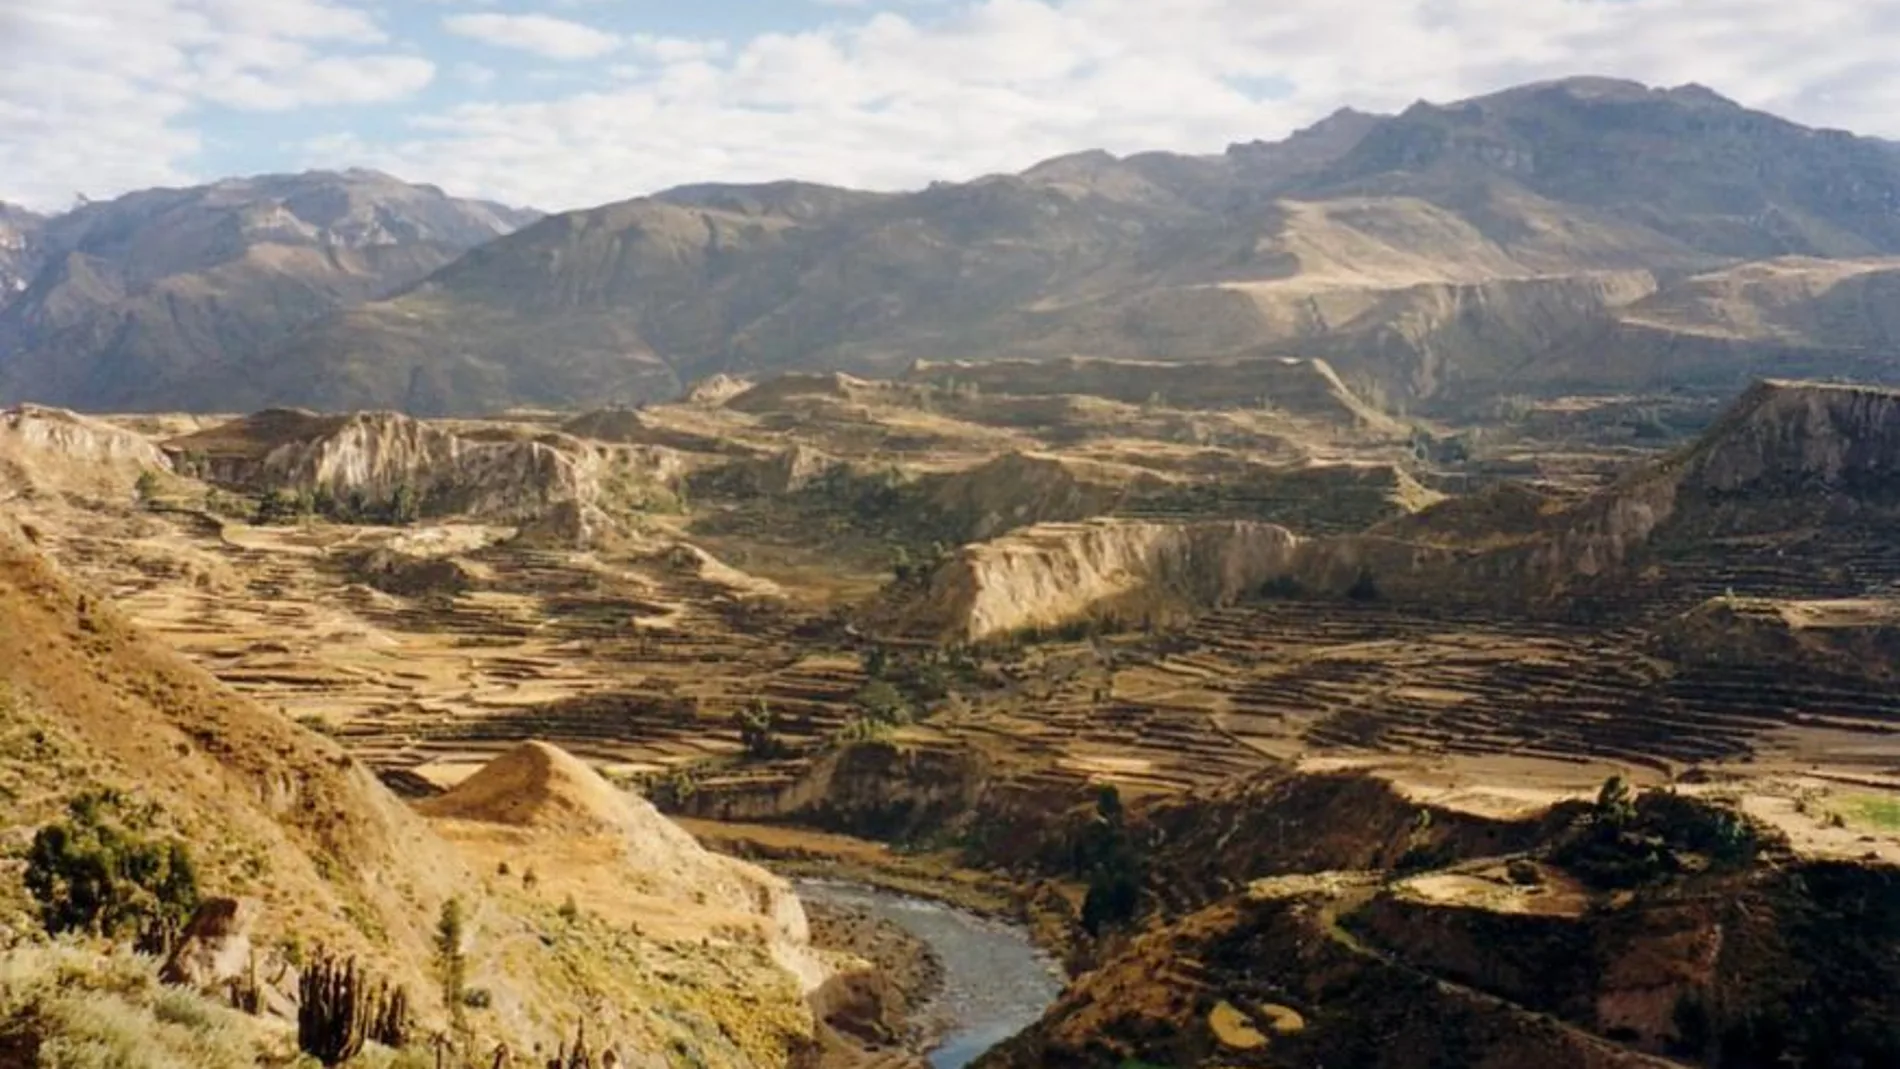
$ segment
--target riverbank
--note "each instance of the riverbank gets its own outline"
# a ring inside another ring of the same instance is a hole
[[[711,850],[756,862],[788,878],[844,881],[950,905],[969,912],[1023,926],[1038,949],[1062,962],[1072,977],[1083,940],[1078,922],[1085,886],[1049,880],[1027,883],[960,865],[954,851],[902,852],[880,842],[790,826],[725,822],[674,816],[674,820]]]
[[[1064,976],[1056,961],[1035,946],[1026,928],[937,902],[867,886],[828,880],[798,880],[799,896],[835,937],[859,939],[869,961],[874,954],[890,962],[885,979],[896,992],[935,988],[928,1000],[912,1007],[906,1051],[925,1050],[930,1069],[961,1069],[992,1046],[1035,1022],[1064,989]],[[893,1005],[901,996],[894,994],[886,1002]]]

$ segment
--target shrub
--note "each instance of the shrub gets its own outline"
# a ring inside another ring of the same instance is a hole
[[[9,1053],[38,1050],[38,1062],[27,1052],[27,1064],[79,1067],[136,1067],[140,1069],[251,1069],[265,1062],[276,1040],[257,1022],[189,991],[160,985],[152,961],[119,950],[106,955],[64,942],[16,947],[0,955],[0,1064],[14,1065]]]
[[[463,1000],[466,984],[467,965],[464,947],[465,929],[462,905],[458,898],[448,898],[440,908],[434,939],[436,964],[441,985],[444,1005],[449,1006],[453,1022],[459,1031],[464,1027]]]
[[[1092,935],[1132,919],[1139,910],[1145,871],[1144,859],[1127,832],[1125,810],[1118,791],[1112,784],[1104,784],[1097,791],[1094,820],[1081,833],[1076,842],[1074,864],[1079,873],[1087,877],[1087,890],[1081,912],[1082,926]]]
[[[1362,569],[1353,583],[1346,591],[1346,595],[1350,600],[1358,602],[1373,602],[1379,600],[1381,595],[1375,579],[1370,570]]]
[[[781,756],[785,747],[777,732],[777,718],[764,699],[756,699],[751,705],[737,714],[739,734],[747,756],[756,760],[768,760]]]
[[[1298,579],[1290,575],[1281,575],[1268,580],[1260,587],[1259,596],[1263,598],[1288,600],[1302,598],[1305,593],[1304,587]]]
[[[167,951],[199,905],[196,873],[183,841],[145,837],[126,828],[114,813],[116,795],[86,794],[69,804],[69,819],[39,828],[28,851],[25,884],[39,907],[41,921],[50,934],[80,930],[110,938],[132,936],[140,950],[155,953]]]
[[[892,684],[883,680],[873,680],[860,690],[853,700],[866,718],[877,724],[892,725],[907,723],[911,718],[910,706],[904,695]]]

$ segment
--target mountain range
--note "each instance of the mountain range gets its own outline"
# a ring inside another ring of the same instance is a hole
[[[294,330],[340,308],[394,294],[471,249],[536,218],[538,213],[448,196],[433,187],[408,184],[373,171],[234,178],[187,189],[152,189],[85,205],[51,219],[0,209],[0,292],[10,296],[0,308],[0,395],[91,408],[146,408],[155,398],[183,399],[179,407],[201,407],[191,382],[206,368],[263,359]]]
[[[831,369],[892,374],[917,361],[1084,356],[1189,362],[1263,352],[1327,357],[1349,380],[1406,406],[1446,406],[1507,392],[1690,385],[1728,391],[1763,373],[1900,378],[1891,294],[1900,276],[1900,146],[1751,111],[1699,85],[1663,89],[1582,77],[1384,116],[1344,110],[1282,141],[1237,144],[1216,155],[1076,153],[1009,174],[893,195],[796,182],[695,186],[543,218],[362,172],[232,180],[194,189],[141,192],[49,219],[0,214],[0,284],[20,278],[0,314],[0,396],[96,408],[236,409],[288,403],[333,409],[388,407],[429,415],[662,398],[707,375]]]

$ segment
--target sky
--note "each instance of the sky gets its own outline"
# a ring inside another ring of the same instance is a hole
[[[1011,170],[1078,149],[1218,151],[1231,142],[1280,137],[1343,106],[1392,112],[1420,98],[1443,102],[1542,78],[1595,73],[1669,86],[1697,81],[1739,101],[1810,124],[1900,138],[1900,0],[0,0],[0,198],[47,212],[153,185],[185,185],[233,174],[366,166],[464,194],[556,211],[619,200],[688,182],[802,179],[890,190]]]

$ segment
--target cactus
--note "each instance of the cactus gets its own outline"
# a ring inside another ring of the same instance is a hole
[[[339,1065],[359,1052],[368,1039],[394,1048],[406,1044],[408,1025],[407,994],[401,987],[392,991],[380,982],[373,983],[365,972],[359,970],[353,958],[341,965],[327,956],[306,967],[299,976],[298,1047],[327,1066]]]

